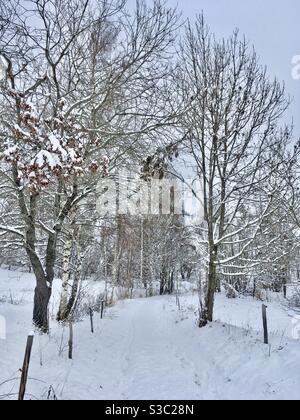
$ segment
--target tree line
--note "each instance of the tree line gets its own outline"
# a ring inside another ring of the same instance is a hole
[[[285,294],[287,285],[294,278],[299,279],[298,233],[299,229],[299,174],[298,167],[299,145],[292,127],[284,124],[284,114],[291,102],[279,80],[272,80],[251,45],[236,31],[227,39],[217,40],[200,14],[194,22],[185,22],[178,10],[159,0],[152,2],[138,1],[134,9],[128,8],[125,1],[33,0],[25,2],[3,0],[0,6],[0,54],[3,71],[0,87],[0,256],[3,264],[28,265],[36,278],[33,323],[46,334],[49,330],[48,309],[55,275],[62,279],[61,299],[57,319],[64,322],[71,315],[83,277],[95,275],[110,282],[111,301],[116,286],[123,285],[129,298],[138,283],[148,295],[174,292],[180,281],[193,281],[197,284],[200,300],[199,327],[213,320],[215,294],[224,287],[231,298],[238,293],[253,293],[254,297],[264,288],[270,287]],[[202,184],[203,220],[190,224],[187,212],[183,210],[182,214],[99,217],[96,210],[97,186],[101,179],[112,179],[124,168],[134,172],[148,183],[153,179],[187,179],[186,168],[191,172],[193,181]]]

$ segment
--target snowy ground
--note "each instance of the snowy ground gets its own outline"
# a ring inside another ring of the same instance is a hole
[[[217,296],[216,313],[216,322],[206,328],[199,330],[196,325],[197,297],[190,294],[181,297],[181,311],[176,307],[175,297],[159,297],[122,301],[106,312],[105,319],[101,320],[99,315],[95,314],[95,333],[91,334],[88,318],[74,326],[74,361],[67,360],[68,330],[53,323],[50,337],[35,336],[27,399],[46,399],[51,385],[58,399],[222,399],[300,399],[300,340],[292,339],[298,326],[289,312],[278,299],[268,303],[269,324],[271,335],[271,347],[262,344],[261,317],[261,303],[249,298],[229,300],[222,295]],[[27,332],[31,331],[31,303],[34,284],[32,276],[0,270],[0,315],[6,319],[7,340],[0,340],[0,399],[14,398],[17,392]],[[1,299],[5,294],[7,302],[1,304]]]

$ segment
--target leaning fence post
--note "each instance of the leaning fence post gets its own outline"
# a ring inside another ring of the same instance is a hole
[[[24,400],[28,375],[30,361],[32,348],[34,338],[34,334],[33,332],[29,334],[27,341],[24,360],[20,384],[18,400]]]
[[[93,309],[91,308],[89,308],[90,312],[90,316],[91,328],[91,332],[94,333],[94,329],[93,316]]]
[[[262,316],[263,320],[264,336],[264,342],[265,344],[269,344],[268,330],[267,317],[267,306],[263,304],[262,307]]]
[[[104,300],[102,300],[101,303],[101,319],[103,319],[104,309]]]

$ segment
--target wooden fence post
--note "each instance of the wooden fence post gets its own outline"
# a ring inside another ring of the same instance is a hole
[[[91,328],[91,332],[94,333],[94,329],[93,316],[93,310],[94,309],[90,308],[90,316]]]
[[[102,300],[101,303],[101,319],[103,319],[104,309],[104,300]]]
[[[176,305],[177,305],[179,310],[181,310],[180,297],[179,293],[180,292],[176,291]]]
[[[265,344],[269,344],[268,330],[267,315],[267,306],[263,304],[262,307],[262,316],[263,320],[264,336],[264,342]]]
[[[24,361],[22,371],[20,386],[19,391],[19,395],[18,400],[24,400],[26,389],[28,374],[31,355],[32,348],[34,337],[34,333],[30,333],[28,337],[27,342],[25,353]]]
[[[73,321],[71,318],[69,321],[69,337],[68,346],[69,350],[68,353],[68,357],[71,361],[73,358]]]

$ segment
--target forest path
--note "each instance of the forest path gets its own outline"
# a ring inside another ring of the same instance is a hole
[[[278,372],[286,365],[287,371],[291,372],[290,363],[284,354],[287,350],[291,357],[295,357],[298,350],[299,343],[285,341],[282,335],[275,335],[271,337],[272,344],[271,357],[269,347],[263,344],[261,331],[253,331],[220,322],[213,323],[202,329],[197,328],[197,298],[187,296],[182,298],[182,310],[178,311],[174,296],[165,296],[146,299],[137,299],[120,302],[111,310],[115,317],[105,328],[102,333],[105,338],[103,348],[109,349],[109,355],[104,356],[104,364],[109,372],[104,372],[109,381],[106,386],[106,398],[119,399],[179,400],[226,399],[268,399],[285,398],[287,394],[285,388],[290,386],[290,382],[294,382],[290,375],[282,379]],[[241,310],[243,301],[239,301]],[[108,361],[113,357],[113,363]]]
[[[159,398],[163,399],[190,398],[192,386],[192,394],[200,398],[199,386],[194,379],[193,365],[189,362],[182,352],[181,347],[184,343],[186,338],[180,332],[174,318],[175,309],[173,303],[174,298],[153,298],[149,299],[137,300],[126,306],[126,310],[122,311],[118,320],[119,326],[125,334],[118,360],[122,360],[120,380],[118,387],[122,392],[123,399],[152,399]],[[198,350],[194,348],[193,353]]]
[[[94,319],[95,333],[91,333],[89,316],[74,325],[74,345],[73,360],[68,360],[68,329],[52,320],[50,336],[35,336],[31,360],[27,392],[39,399],[47,399],[50,385],[58,399],[75,400],[131,400],[147,399],[151,400],[252,399],[299,399],[300,378],[299,340],[293,340],[291,336],[297,325],[291,313],[285,310],[277,299],[268,303],[268,312],[271,349],[263,343],[261,312],[261,303],[249,298],[229,300],[223,295],[217,296],[215,316],[218,321],[202,329],[197,328],[198,296],[191,294],[181,295],[181,311],[177,308],[174,296],[168,296],[120,301],[113,307],[106,310],[104,318],[95,312]],[[18,392],[19,378],[19,369],[22,364],[27,334],[32,328],[32,297],[34,286],[33,276],[2,271],[2,289],[13,291],[14,297],[20,299],[20,305],[1,303],[0,318],[6,320],[7,340],[0,340],[0,384],[6,382],[0,389],[0,396]]]

